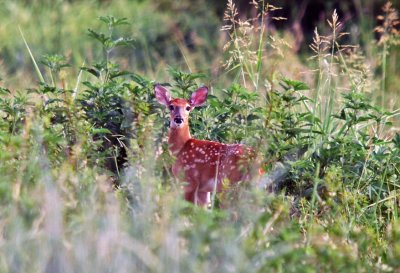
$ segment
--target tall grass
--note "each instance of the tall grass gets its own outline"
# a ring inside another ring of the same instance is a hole
[[[218,80],[222,82],[212,88],[207,106],[196,110],[191,120],[192,133],[197,137],[229,142],[252,144],[260,154],[266,174],[263,178],[273,193],[257,187],[257,182],[243,186],[236,199],[232,198],[229,207],[218,209],[218,194],[212,211],[193,206],[182,199],[181,181],[174,179],[170,171],[173,160],[168,153],[166,115],[153,99],[153,84],[164,79],[141,76],[139,67],[119,64],[116,52],[123,52],[131,41],[118,30],[137,25],[124,25],[128,20],[107,16],[97,21],[85,17],[97,55],[72,64],[80,74],[71,80],[62,73],[69,69],[66,59],[59,55],[49,54],[39,64],[30,36],[24,37],[43,78],[26,92],[0,88],[0,234],[0,272],[316,272],[378,272],[399,270],[400,246],[399,211],[400,135],[385,135],[392,119],[399,115],[400,111],[389,111],[377,106],[381,102],[369,99],[371,92],[376,92],[373,82],[381,79],[381,74],[369,71],[362,50],[340,44],[344,26],[335,10],[328,22],[331,33],[321,34],[316,30],[313,44],[312,73],[306,76],[315,80],[307,83],[292,79],[277,64],[290,57],[290,43],[268,26],[272,17],[281,21],[278,8],[263,1],[252,1],[259,12],[256,18],[246,19],[240,17],[233,1],[228,1],[224,31],[229,31],[225,49],[226,65]],[[172,93],[176,96],[185,96],[207,79],[204,74],[185,72],[170,67]],[[123,16],[132,4],[121,0],[110,6]],[[187,50],[185,65],[193,68],[199,53]],[[83,7],[82,2],[73,7],[59,2],[67,8]],[[149,4],[145,1],[137,3],[138,9]],[[30,32],[21,24],[24,35]],[[387,78],[394,71],[385,71]]]
[[[95,29],[99,28],[100,24],[95,18],[108,14],[129,19],[130,24],[123,28],[118,29],[115,35],[136,36],[135,50],[122,48],[113,53],[113,58],[118,58],[124,67],[153,76],[157,74],[161,76],[166,75],[164,67],[168,64],[178,67],[187,68],[181,57],[180,49],[176,46],[177,42],[184,44],[186,37],[175,35],[174,28],[182,32],[187,30],[180,30],[180,26],[187,26],[200,35],[201,39],[193,38],[190,47],[196,46],[198,52],[192,52],[189,57],[192,65],[204,71],[210,67],[205,56],[211,59],[207,54],[214,52],[217,45],[218,19],[213,14],[209,13],[205,1],[201,0],[198,7],[191,6],[187,7],[194,16],[190,17],[179,11],[177,5],[170,5],[166,12],[162,2],[117,0],[112,2],[104,1],[96,1],[72,2],[59,0],[55,1],[31,1],[28,6],[25,1],[14,1],[4,0],[0,8],[1,20],[0,35],[2,42],[0,49],[2,56],[0,70],[0,77],[7,80],[7,86],[15,88],[29,88],[36,80],[28,53],[19,34],[18,25],[21,29],[38,62],[44,54],[59,54],[65,56],[71,65],[70,69],[64,70],[69,82],[74,81],[79,71],[79,66],[84,62],[91,62],[102,57],[102,50],[94,45],[94,41],[84,34],[88,28]],[[208,21],[202,21],[207,15]],[[176,8],[171,11],[171,6]],[[205,44],[204,40],[210,41]]]

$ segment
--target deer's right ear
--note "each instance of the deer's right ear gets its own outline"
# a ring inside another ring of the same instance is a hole
[[[170,94],[166,88],[158,84],[154,86],[155,94],[155,96],[157,100],[159,103],[167,106],[170,104],[171,98]]]

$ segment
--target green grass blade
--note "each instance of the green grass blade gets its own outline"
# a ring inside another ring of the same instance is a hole
[[[75,87],[73,91],[73,100],[75,100],[78,92],[79,86],[81,81],[81,77],[82,75],[83,69],[80,69],[80,71],[78,75],[77,81]],[[81,67],[83,67],[85,65],[85,61],[84,61]]]
[[[33,55],[28,44],[20,27],[18,27],[19,30],[22,38],[26,47],[28,51],[34,66],[37,74],[41,82],[45,82],[44,78],[41,72]]]

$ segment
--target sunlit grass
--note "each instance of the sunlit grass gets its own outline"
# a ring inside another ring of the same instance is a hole
[[[399,270],[400,250],[399,208],[400,136],[391,123],[400,113],[390,101],[381,92],[393,92],[391,82],[397,81],[390,57],[397,45],[391,44],[391,51],[372,57],[356,46],[342,46],[341,39],[346,28],[334,10],[324,31],[316,30],[308,64],[300,62],[305,58],[292,51],[290,34],[277,32],[251,18],[237,18],[234,2],[229,1],[226,14],[228,22],[222,33],[217,19],[212,16],[205,28],[202,20],[182,14],[181,22],[192,22],[188,29],[201,35],[188,37],[186,32],[170,33],[175,27],[170,15],[159,11],[155,2],[118,0],[99,5],[97,1],[32,1],[30,7],[8,0],[0,9],[0,37],[6,37],[0,49],[9,60],[15,58],[22,63],[4,60],[0,71],[5,87],[0,90],[0,272],[361,272],[389,272]],[[212,82],[207,106],[194,110],[191,120],[191,132],[198,138],[253,145],[260,154],[265,172],[264,181],[273,192],[257,187],[257,181],[243,186],[238,196],[222,209],[217,204],[209,211],[183,201],[181,183],[170,174],[172,161],[166,142],[166,116],[154,100],[153,83],[170,82],[173,95],[184,96],[201,84]],[[263,1],[252,1],[260,10],[258,19],[266,22],[278,8]],[[107,13],[129,18],[100,17]],[[134,49],[127,37],[134,37]],[[197,11],[204,15],[207,9],[203,7]],[[211,41],[211,37],[220,37],[221,41]],[[215,27],[207,37],[207,28]],[[40,69],[35,76],[34,65]]]

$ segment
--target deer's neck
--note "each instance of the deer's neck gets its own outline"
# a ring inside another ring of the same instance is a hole
[[[170,151],[173,155],[177,155],[184,145],[191,137],[189,127],[186,125],[181,128],[170,128],[169,133],[169,137],[168,142]]]

